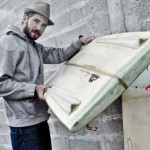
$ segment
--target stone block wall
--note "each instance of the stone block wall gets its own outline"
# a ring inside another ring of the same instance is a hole
[[[149,0],[40,0],[51,3],[51,19],[54,21],[55,25],[47,28],[44,34],[38,41],[43,44],[48,46],[49,45],[58,47],[65,46],[70,43],[73,39],[78,37],[78,35],[82,34],[86,36],[90,35],[94,35],[98,37],[110,34],[125,32],[146,31],[150,29],[150,4]],[[74,133],[70,133],[60,122],[53,113],[49,120],[49,124],[51,132],[53,150],[123,150],[122,113],[121,102],[121,97],[113,103],[113,104],[94,120],[89,124],[92,126],[96,126],[98,129],[94,132],[84,128],[78,132]],[[23,8],[28,7],[38,0],[0,0],[0,37],[4,34],[6,26],[10,23],[20,26],[21,20],[23,13]],[[0,150],[11,150],[10,140],[9,133],[9,128],[5,124],[5,117],[3,100],[0,99]],[[45,65],[45,79],[49,77],[56,69],[58,65],[53,66],[49,65]]]

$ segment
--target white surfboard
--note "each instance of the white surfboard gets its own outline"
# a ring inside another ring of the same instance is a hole
[[[97,38],[86,46],[82,47],[80,52],[76,54],[73,58],[63,65],[51,78],[47,80],[46,84],[52,85],[45,94],[46,100],[50,108],[58,118],[71,132],[75,132],[81,129],[91,121],[103,111],[122,94],[122,93],[144,70],[150,63],[150,32],[134,32],[132,33],[123,33]]]

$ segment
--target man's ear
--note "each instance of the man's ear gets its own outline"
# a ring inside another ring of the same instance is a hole
[[[22,24],[26,24],[27,22],[27,15],[25,13],[22,20]]]

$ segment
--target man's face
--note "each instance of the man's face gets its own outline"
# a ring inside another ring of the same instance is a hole
[[[29,39],[33,40],[37,40],[42,34],[46,28],[48,23],[48,19],[43,16],[38,14],[34,14],[33,16],[28,19],[29,18],[24,18],[23,30],[25,34],[26,34]]]

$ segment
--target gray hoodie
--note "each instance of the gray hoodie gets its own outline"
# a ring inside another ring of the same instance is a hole
[[[78,51],[82,45],[79,38],[72,42],[68,47],[64,48],[45,47],[42,45],[28,39],[25,34],[16,27],[12,25],[9,25],[6,32],[6,35],[0,39],[0,97],[4,98],[6,114],[7,114],[7,125],[14,127],[21,127],[33,125],[48,120],[49,116],[48,111],[48,107],[46,102],[39,100],[35,95],[35,84],[43,84],[44,76],[43,63],[48,64],[55,64],[63,62],[71,58],[74,54],[78,52]]]

